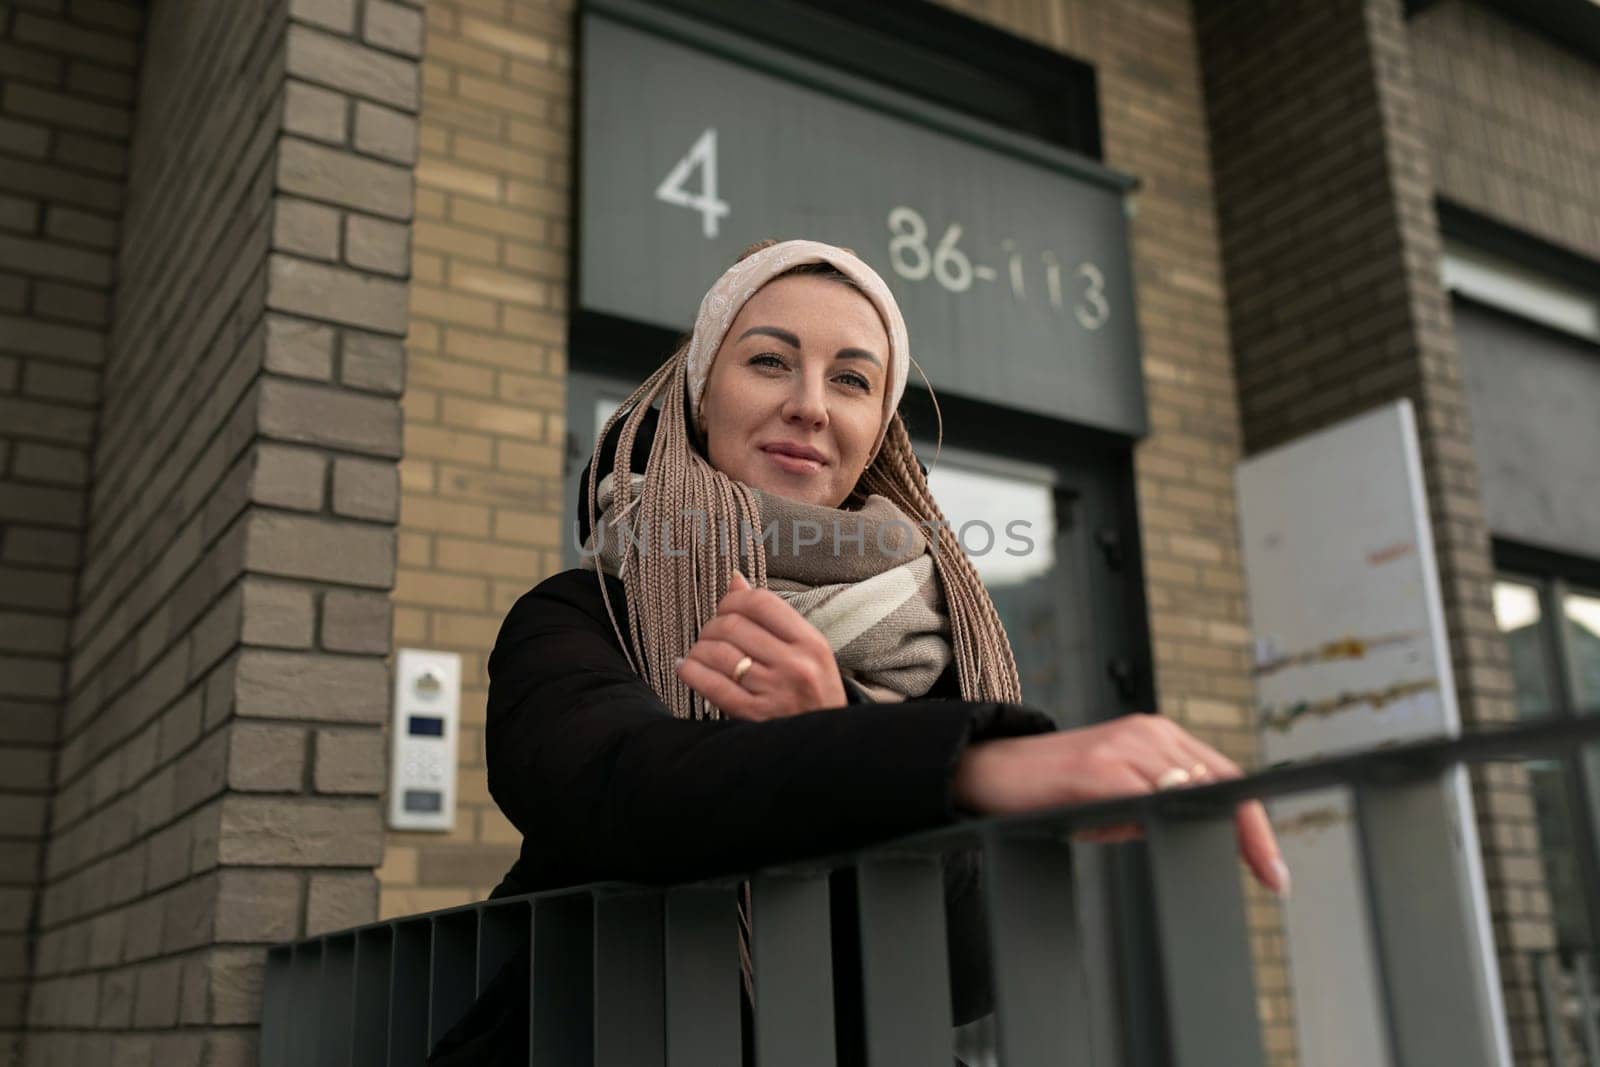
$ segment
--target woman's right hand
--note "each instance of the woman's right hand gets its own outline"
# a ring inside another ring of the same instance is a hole
[[[1047,734],[987,741],[971,745],[958,760],[954,784],[957,805],[983,815],[1004,815],[1098,801],[1153,792],[1162,776],[1176,767],[1189,775],[1192,783],[1241,777],[1239,766],[1162,715],[1129,714],[1097,725]],[[1264,807],[1259,801],[1248,801],[1238,806],[1235,817],[1239,853],[1259,882],[1284,898],[1288,895],[1290,878]],[[1138,824],[1130,823],[1075,834],[1075,839],[1104,842],[1128,840],[1143,836]]]

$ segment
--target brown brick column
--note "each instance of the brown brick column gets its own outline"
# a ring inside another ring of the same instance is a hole
[[[1410,397],[1418,413],[1423,465],[1462,719],[1468,727],[1514,717],[1506,653],[1491,610],[1491,562],[1449,309],[1439,278],[1440,249],[1432,178],[1399,0],[1302,0],[1266,5],[1234,0],[1203,0],[1197,7],[1246,450],[1264,449],[1399,397]],[[1545,1063],[1526,952],[1551,945],[1531,802],[1521,769],[1504,765],[1472,776],[1512,1042],[1519,1063]]]
[[[65,690],[65,666],[90,477],[91,445],[106,350],[118,225],[122,210],[143,6],[132,2],[99,4],[62,15],[60,3],[24,3],[0,11],[0,1063],[19,1062],[35,917],[57,739]]]
[[[389,591],[393,581],[412,183],[423,15],[417,7],[374,0],[257,0],[238,4],[154,5],[145,31],[98,413],[82,415],[91,458],[82,558],[71,622],[27,1025],[27,1063],[253,1063],[263,944],[372,918],[382,846],[383,726],[388,707]],[[51,42],[69,51],[91,39],[63,25]],[[36,424],[62,434],[75,423],[41,414]]]

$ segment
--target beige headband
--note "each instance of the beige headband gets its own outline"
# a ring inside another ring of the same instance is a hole
[[[688,399],[691,417],[697,422],[712,362],[740,309],[765,283],[794,266],[814,262],[830,263],[860,286],[875,306],[888,331],[890,348],[884,419],[871,453],[875,457],[886,434],[890,416],[898,408],[908,377],[910,358],[906,326],[895,299],[880,276],[862,260],[842,248],[815,241],[789,240],[767,247],[735,263],[715,283],[702,300],[687,357]]]

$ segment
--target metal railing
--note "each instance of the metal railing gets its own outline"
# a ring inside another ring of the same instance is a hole
[[[1600,1067],[1600,997],[1597,993],[1593,957],[1587,952],[1579,951],[1565,954],[1554,951],[1532,953],[1542,1022],[1552,1067]]]
[[[857,872],[867,1062],[884,1067],[951,1063],[951,1017],[941,855],[981,847],[999,1060],[1008,1067],[1092,1063],[1087,986],[1068,839],[1074,831],[1132,821],[1145,825],[1174,1065],[1256,1067],[1265,1063],[1232,812],[1238,802],[1334,787],[1351,789],[1380,974],[1376,974],[1397,1065],[1491,1064],[1495,1057],[1478,961],[1469,949],[1470,904],[1450,877],[1449,778],[1462,764],[1572,750],[1600,739],[1598,717],[1521,725],[1268,769],[1235,781],[1036,814],[963,823],[852,853],[752,873],[755,1049],[760,1067],[819,1067],[836,1062],[827,874],[846,865]],[[504,899],[386,921],[276,947],[267,956],[260,1060],[265,1067],[417,1065],[514,952],[528,947],[533,1065],[738,1065],[741,1045],[735,888],[741,876],[672,888],[603,884]]]

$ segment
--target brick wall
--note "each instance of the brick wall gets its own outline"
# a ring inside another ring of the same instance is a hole
[[[20,1062],[33,920],[62,700],[75,575],[80,560],[95,412],[106,345],[118,223],[122,206],[143,5],[131,2],[80,5],[64,16],[61,3],[24,3],[0,8],[0,1064]]]
[[[463,655],[459,792],[456,829],[448,835],[391,832],[381,878],[383,916],[404,914],[483,898],[510,866],[520,838],[488,797],[482,742],[487,687],[486,660],[499,624],[515,599],[543,577],[560,569],[561,445],[565,431],[566,301],[572,93],[570,5],[500,0],[429,0],[417,185],[400,522],[399,566],[394,593],[396,646],[453,650]]]
[[[1600,65],[1490,9],[1460,0],[1432,5],[1408,23],[1423,131],[1439,196],[1595,260],[1600,258],[1600,94]]]
[[[92,430],[82,557],[67,646],[65,692],[40,902],[26,1053],[27,1063],[253,1063],[263,944],[369,919],[375,910],[389,649],[409,241],[422,16],[417,8],[374,0],[257,0],[223,5],[154,4],[145,30],[98,413],[40,414],[36,424],[64,434],[82,418]],[[64,49],[88,40],[63,28],[51,40]],[[74,17],[112,8],[79,0]],[[26,329],[39,332],[38,302]]]
[[[1490,596],[1491,564],[1467,408],[1446,298],[1439,281],[1440,249],[1431,168],[1407,34],[1397,0],[1298,0],[1267,6],[1240,0],[1205,0],[1197,5],[1246,451],[1266,448],[1399,397],[1410,397],[1418,413],[1422,458],[1461,716],[1468,725],[1506,721],[1515,716],[1504,643],[1495,625]],[[1473,786],[1512,1041],[1518,1063],[1545,1063],[1527,951],[1549,946],[1551,932],[1527,781],[1517,766],[1474,769]]]
[[[1438,196],[1582,256],[1600,260],[1600,76],[1596,63],[1480,5],[1450,0],[1430,6],[1407,23],[1407,35],[1414,63],[1421,134]],[[1487,796],[1504,859],[1490,875],[1501,888],[1496,909],[1507,995],[1523,1025],[1518,1062],[1542,1062],[1545,1042],[1530,1022],[1538,1017],[1537,982],[1529,952],[1548,949],[1554,942],[1549,898],[1543,880],[1534,807],[1519,767],[1495,768]],[[1515,699],[1508,674],[1483,672],[1478,688],[1503,707]],[[1575,1063],[1579,1050],[1566,1051]]]

